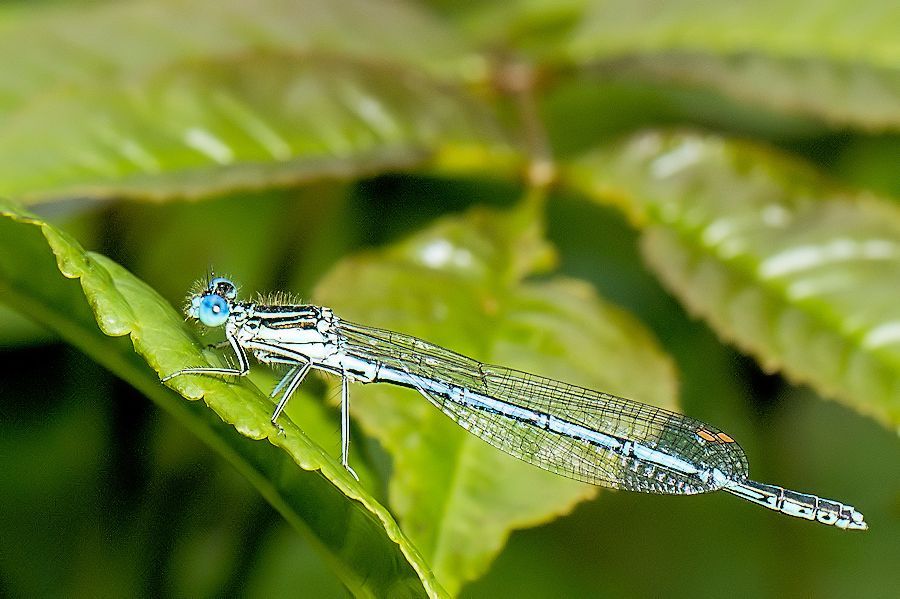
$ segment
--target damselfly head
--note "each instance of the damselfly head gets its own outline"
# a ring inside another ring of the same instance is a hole
[[[214,293],[223,297],[230,301],[234,300],[236,297],[236,286],[228,279],[220,277],[216,277],[210,281],[208,290],[210,293]]]
[[[217,277],[209,282],[207,288],[201,292],[194,294],[191,298],[187,313],[189,317],[200,321],[203,325],[213,328],[225,325],[231,313],[231,303],[236,297],[236,286],[228,279]]]

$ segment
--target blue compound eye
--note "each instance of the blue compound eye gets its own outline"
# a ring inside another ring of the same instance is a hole
[[[230,313],[230,309],[227,301],[222,297],[216,294],[210,294],[201,298],[199,304],[197,312],[197,317],[203,325],[210,327],[218,327],[224,324],[227,320]]]

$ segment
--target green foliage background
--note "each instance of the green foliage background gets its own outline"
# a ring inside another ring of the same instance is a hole
[[[891,2],[657,2],[526,0],[478,3],[375,1],[59,0],[0,4],[0,197],[0,406],[0,594],[7,596],[413,596],[514,597],[703,595],[730,592],[742,596],[898,596],[900,531],[900,176],[900,10]],[[852,503],[865,514],[872,530],[852,534],[777,515],[721,494],[684,498],[609,492],[553,476],[506,457],[463,431],[410,391],[354,386],[353,481],[340,466],[335,380],[312,377],[290,404],[284,436],[267,425],[274,374],[256,367],[250,381],[176,380],[169,389],[158,378],[181,367],[222,360],[178,313],[187,290],[211,265],[238,280],[245,295],[281,289],[330,306],[347,319],[410,333],[476,357],[683,411],[727,430],[748,452],[753,478]]]

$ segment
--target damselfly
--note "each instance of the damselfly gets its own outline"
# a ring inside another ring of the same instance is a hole
[[[166,376],[164,382],[181,375],[245,376],[250,368],[248,353],[264,364],[289,366],[270,396],[281,395],[271,419],[274,426],[285,405],[312,368],[331,373],[342,378],[341,409],[342,463],[349,471],[349,382],[385,382],[413,389],[469,432],[506,453],[551,472],[601,486],[657,494],[693,494],[722,490],[781,513],[847,529],[867,529],[863,515],[850,505],[749,480],[748,462],[742,448],[727,434],[708,424],[670,411],[515,370],[488,365],[408,335],[355,324],[336,317],[330,308],[311,305],[279,305],[238,301],[236,286],[225,278],[215,278],[191,298],[186,314],[209,328],[224,327],[225,339],[237,357],[236,368],[188,368]]]

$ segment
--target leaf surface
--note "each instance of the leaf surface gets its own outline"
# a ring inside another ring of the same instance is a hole
[[[80,88],[36,102],[19,111],[0,133],[0,179],[4,193],[25,195],[33,200],[75,195],[100,196],[127,195],[144,198],[196,197],[238,189],[255,189],[297,184],[323,178],[344,179],[420,164],[435,153],[488,156],[496,149],[499,160],[504,152],[503,137],[489,113],[458,89],[441,85],[418,73],[381,65],[320,56],[258,53],[195,64],[184,64],[116,89]]]
[[[793,115],[812,116],[835,125],[857,127],[875,131],[900,130],[900,46],[897,42],[900,13],[894,1],[867,2],[864,7],[839,0],[805,0],[790,3],[683,0],[665,2],[618,0],[595,2],[588,0],[522,0],[515,2],[485,3],[460,11],[459,20],[483,43],[511,45],[551,69],[574,65],[596,80],[635,79],[711,88],[739,101]]]
[[[696,314],[705,318],[725,338],[756,357],[767,370],[777,370],[893,427],[900,423],[900,304],[895,300],[900,286],[900,212],[895,203],[869,194],[840,189],[809,166],[762,147],[697,134],[648,132],[589,154],[575,163],[565,178],[595,198],[619,204],[645,232],[643,247],[647,260],[666,285]]]
[[[144,199],[193,198],[234,190],[293,185],[319,179],[345,179],[417,166],[436,156],[445,165],[507,162],[511,150],[489,107],[461,84],[481,72],[480,61],[445,25],[414,6],[401,2],[285,2],[270,0],[254,2],[167,1],[106,3],[78,11],[60,8],[37,11],[31,17],[7,15],[6,35],[0,37],[0,55],[19,57],[0,71],[0,193],[34,201],[76,196],[105,197],[125,195]]]
[[[600,299],[586,283],[559,277],[531,281],[527,277],[550,266],[552,257],[542,239],[540,221],[532,206],[526,204],[507,214],[478,209],[461,216],[441,219],[429,228],[383,250],[365,253],[345,259],[316,287],[315,298],[348,320],[411,334],[486,362],[505,365],[672,408],[676,393],[675,370],[646,329],[631,316]],[[597,488],[557,476],[508,456],[462,429],[413,391],[380,384],[352,388],[352,412],[367,432],[376,437],[393,456],[395,470],[389,487],[392,505],[408,534],[427,557],[440,581],[454,595],[463,583],[482,575],[514,529],[540,524],[572,510],[577,502],[595,496]]]
[[[50,95],[64,85],[104,84],[108,86],[165,69],[168,65],[257,52],[301,54],[317,52],[357,59],[376,58],[382,62],[419,67],[437,75],[450,77],[473,68],[466,46],[450,28],[411,3],[401,1],[345,0],[324,3],[313,0],[255,0],[139,0],[123,2],[98,2],[91,6],[61,6],[24,10],[13,5],[0,6],[0,55],[17,59],[6,61],[0,76],[0,119],[39,96]],[[346,28],[353,25],[352,36]]]
[[[329,455],[315,444],[296,426],[287,422],[281,435],[268,423],[273,403],[249,383],[225,381],[207,377],[180,377],[170,384],[188,399],[201,399],[212,411],[195,401],[187,402],[159,383],[159,376],[182,368],[209,363],[192,332],[185,325],[180,315],[148,286],[103,255],[85,251],[70,236],[6,201],[0,204],[0,280],[4,301],[52,330],[146,394],[181,421],[243,473],[295,528],[311,537],[352,593],[363,596],[444,594],[418,552],[399,529],[391,516]],[[111,337],[130,336],[133,348]],[[58,274],[81,281],[81,289]],[[264,439],[279,449],[257,442]]]

